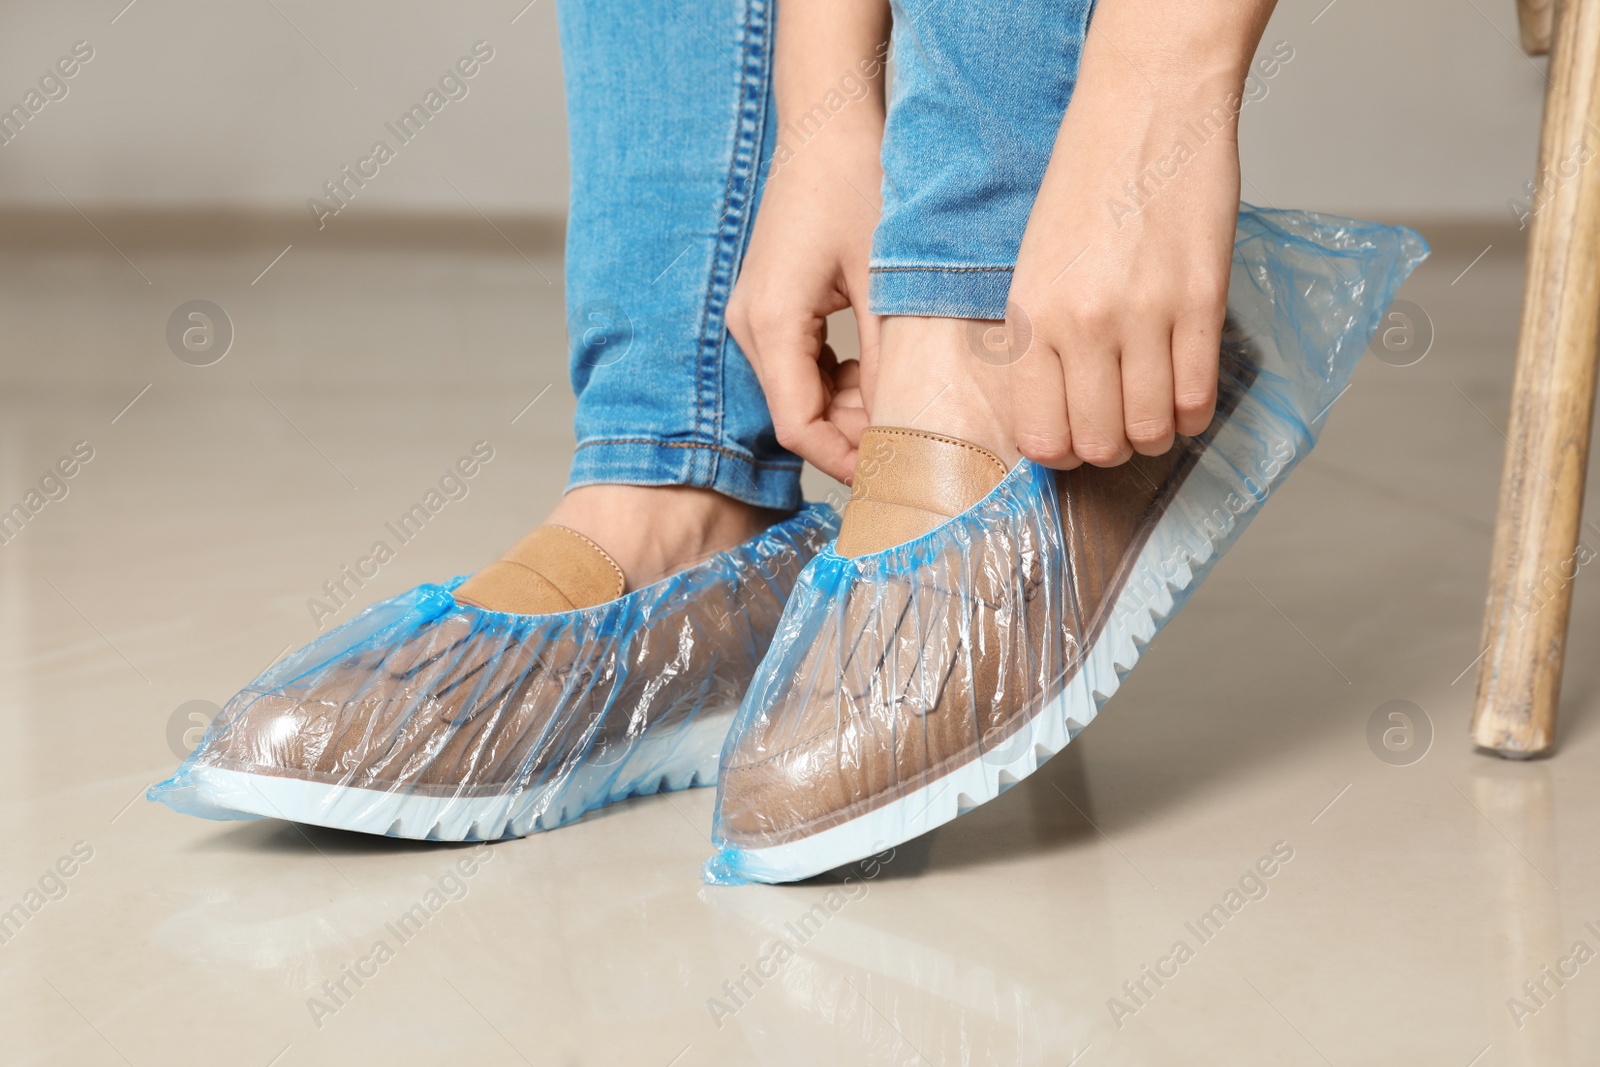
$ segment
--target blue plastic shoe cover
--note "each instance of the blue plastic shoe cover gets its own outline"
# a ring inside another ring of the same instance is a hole
[[[837,517],[826,505],[810,505],[746,543],[653,585],[591,608],[557,614],[517,615],[460,605],[451,594],[463,579],[427,585],[379,603],[275,665],[227,703],[198,747],[171,779],[151,787],[148,796],[187,814],[223,819],[265,816],[394,836],[443,840],[485,840],[519,836],[565,823],[596,807],[630,796],[711,783],[731,719],[801,569],[836,533]]]
[[[805,569],[737,717],[723,754],[709,882],[788,881],[811,876],[898,845],[984,803],[1031,773],[1089,723],[1151,641],[1313,444],[1399,284],[1426,255],[1425,243],[1411,230],[1324,216],[1243,208],[1239,220],[1221,365],[1218,412],[1209,430],[1160,457],[1138,457],[1121,467],[1056,473],[1024,460],[975,506],[910,543],[851,559],[826,549]]]

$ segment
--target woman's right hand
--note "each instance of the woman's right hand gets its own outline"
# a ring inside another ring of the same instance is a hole
[[[751,362],[762,385],[779,442],[832,477],[848,483],[854,466],[858,441],[868,419],[864,383],[869,385],[877,351],[877,319],[867,311],[868,257],[878,211],[879,180],[876,145],[860,145],[854,163],[818,152],[815,160],[795,159],[769,180],[745,260],[727,308],[727,326]],[[848,308],[854,308],[861,342],[861,360],[839,361],[827,343],[827,315]]]
[[[779,18],[774,77],[781,134],[744,260],[727,308],[727,327],[750,361],[762,385],[779,442],[837,480],[850,482],[861,432],[867,426],[878,343],[878,320],[868,312],[868,258],[881,204],[881,146],[884,123],[883,66],[889,24],[887,4],[849,0],[786,0]],[[850,307],[855,310],[862,359],[840,362],[826,342],[826,316]],[[803,125],[809,133],[803,144],[790,139]],[[843,106],[828,108],[823,101],[844,100]]]

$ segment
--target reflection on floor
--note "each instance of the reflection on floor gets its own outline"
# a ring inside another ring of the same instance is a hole
[[[1314,454],[1162,638],[1098,722],[1047,768],[987,807],[862,869],[794,887],[702,887],[711,792],[642,798],[530,840],[479,848],[376,840],[273,822],[201,823],[138,799],[144,786],[168,772],[216,703],[324,621],[311,605],[475,441],[491,442],[496,458],[349,599],[365,601],[472,568],[512,543],[559,492],[571,445],[557,257],[497,243],[291,249],[248,240],[217,251],[160,245],[0,250],[0,309],[9,330],[0,403],[0,507],[20,500],[77,447],[76,472],[0,551],[0,819],[0,994],[6,1064],[1039,1064],[1553,1064],[1590,1062],[1600,1035],[1600,720],[1599,601],[1578,575],[1559,756],[1518,765],[1476,755],[1465,739],[1522,267],[1513,234],[1446,230],[1404,296],[1432,343],[1421,362],[1366,360]],[[234,335],[225,359],[205,367],[174,359],[165,335],[173,309],[198,298],[222,307]]]

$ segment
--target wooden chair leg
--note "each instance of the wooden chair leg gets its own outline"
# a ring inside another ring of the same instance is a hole
[[[1528,55],[1544,55],[1550,51],[1552,41],[1556,0],[1517,0],[1521,45]]]
[[[1596,347],[1600,334],[1600,0],[1562,0],[1558,5],[1543,124],[1506,454],[1499,502],[1472,737],[1477,744],[1506,756],[1527,757],[1546,751],[1553,743],[1573,577],[1587,558],[1577,546],[1596,381]]]

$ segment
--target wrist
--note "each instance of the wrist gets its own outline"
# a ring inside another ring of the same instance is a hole
[[[1122,116],[1125,122],[1134,122],[1145,116],[1209,110],[1214,105],[1241,94],[1249,69],[1247,56],[1245,63],[1191,64],[1178,69],[1163,69],[1153,65],[1136,67],[1124,62],[1102,65],[1096,69],[1086,70],[1075,89],[1068,108]]]
[[[1220,98],[1241,88],[1249,72],[1251,60],[1274,4],[1270,3],[1239,4],[1236,0],[1100,0],[1085,47],[1079,89],[1116,86],[1118,91],[1131,96],[1190,102],[1205,98]]]
[[[773,86],[779,124],[792,124],[811,133],[824,126],[881,130],[885,120],[886,110],[884,87],[885,58],[887,47],[886,43],[883,49],[858,56],[836,55],[830,58],[810,57],[802,71],[787,70],[780,64]]]
[[[866,175],[873,187],[866,191],[876,195],[876,182],[881,166],[881,150],[885,119],[881,106],[868,97],[852,101],[847,98],[837,110],[830,110],[826,103],[785,108],[780,100],[777,112],[777,142],[772,156],[774,169],[792,167],[827,174]]]
[[[1244,76],[1223,75],[1191,76],[1157,82],[1155,87],[1134,75],[1135,85],[1117,77],[1081,83],[1065,114],[1058,142],[1071,141],[1071,154],[1125,162],[1146,152],[1170,150],[1174,139],[1191,139],[1191,135],[1208,142],[1237,143],[1237,122],[1246,102]]]
[[[788,0],[780,11],[773,65],[773,85],[779,124],[793,124],[799,132],[814,133],[823,126],[881,130],[886,109],[884,84],[890,46],[888,4],[882,0]]]

